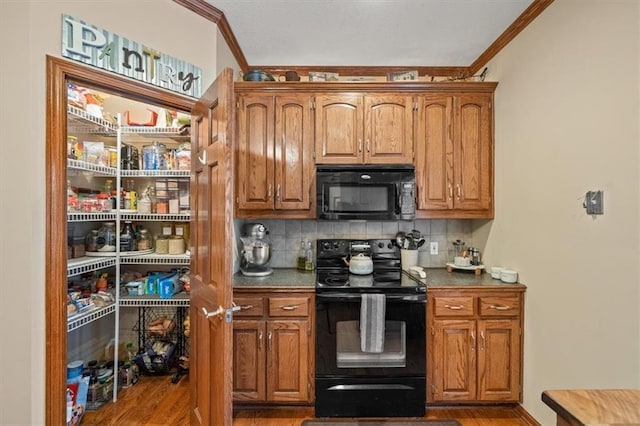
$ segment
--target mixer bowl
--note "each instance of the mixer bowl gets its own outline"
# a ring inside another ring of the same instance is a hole
[[[252,258],[250,262],[255,265],[264,265],[268,263],[270,259],[270,247],[267,243],[263,245],[254,245],[251,249],[252,254]]]

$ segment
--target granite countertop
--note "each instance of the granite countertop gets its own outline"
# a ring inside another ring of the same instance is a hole
[[[309,290],[315,288],[315,271],[302,271],[292,268],[274,268],[274,273],[265,277],[247,277],[237,272],[233,278],[233,288],[259,289],[294,289]],[[490,274],[485,272],[479,275],[465,271],[455,271],[449,272],[444,268],[428,268],[424,270],[427,275],[426,279],[419,279],[417,275],[411,274],[413,278],[418,279],[429,288],[471,287],[494,288],[504,288],[525,287],[521,284],[507,284],[492,278]],[[411,279],[403,273],[403,280]]]
[[[250,288],[261,289],[278,288],[297,289],[310,290],[315,288],[315,271],[301,271],[294,268],[274,268],[271,275],[263,277],[248,277],[243,275],[239,272],[233,276],[233,288]]]

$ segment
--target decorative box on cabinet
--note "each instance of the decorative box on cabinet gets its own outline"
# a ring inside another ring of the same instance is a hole
[[[492,104],[493,92],[486,93],[431,94],[420,96],[418,104],[416,154],[416,179],[418,196],[417,217],[428,218],[432,217],[493,218],[493,119]]]
[[[429,290],[427,313],[428,352],[427,365],[427,403],[521,402],[522,398],[522,341],[524,287],[517,290]]]
[[[234,303],[241,308],[234,315],[233,328],[234,342],[233,367],[233,394],[235,402],[254,403],[311,403],[313,399],[313,374],[314,370],[313,353],[313,293],[240,292],[236,290],[234,294]]]
[[[411,95],[394,94],[376,95],[327,94],[316,96],[316,105],[315,160],[317,164],[410,164],[413,160],[413,99]]]
[[[313,184],[315,180],[315,167],[313,161],[313,126],[311,112],[311,96],[305,94],[285,95],[255,94],[239,94],[238,99],[238,120],[237,179],[237,217],[265,217],[278,212],[278,217],[315,217],[313,194],[315,190]]]

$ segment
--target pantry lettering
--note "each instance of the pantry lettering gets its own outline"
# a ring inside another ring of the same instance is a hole
[[[110,71],[181,93],[196,97],[200,96],[200,84],[201,72],[200,68],[143,45],[94,26],[67,15],[63,15],[63,56]]]

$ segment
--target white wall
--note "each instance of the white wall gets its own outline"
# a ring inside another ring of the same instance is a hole
[[[0,425],[35,425],[44,423],[45,352],[44,292],[45,254],[44,250],[46,206],[45,201],[45,54],[61,57],[61,15],[65,13],[199,66],[203,72],[203,88],[207,87],[217,73],[216,52],[218,41],[216,25],[170,0],[48,1],[22,0],[0,0],[0,107],[0,185],[2,189],[0,200],[0,262],[2,293],[0,300],[0,378]]]
[[[526,298],[524,381],[524,407],[544,425],[556,424],[553,413],[540,399],[545,389],[580,388],[640,388],[640,174],[640,90],[640,3],[636,0],[556,0],[523,32],[490,62],[488,80],[500,81],[495,96],[496,220],[482,225],[478,232],[489,235],[484,259],[489,265],[499,263],[518,269],[522,283],[528,286]],[[581,205],[587,190],[604,190],[604,216],[589,217]]]

